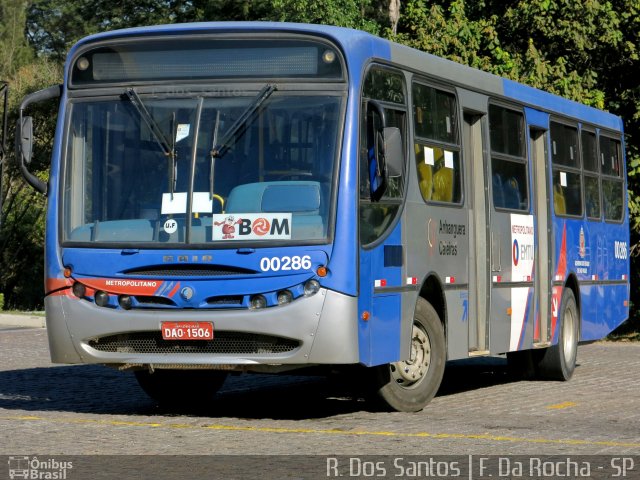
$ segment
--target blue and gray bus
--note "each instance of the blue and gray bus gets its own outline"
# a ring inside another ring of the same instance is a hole
[[[27,96],[20,106],[19,164],[28,183],[49,197],[46,224],[46,312],[51,358],[56,363],[96,363],[132,370],[143,389],[159,402],[186,403],[209,400],[230,372],[280,372],[309,366],[330,366],[355,374],[385,407],[402,411],[420,411],[438,391],[446,361],[484,356],[506,356],[513,368],[531,377],[568,380],[574,371],[578,344],[604,337],[629,316],[629,226],[622,119],[611,114],[355,30],[325,26],[278,23],[202,23],[129,29],[93,35],[78,42],[68,54],[63,84]],[[29,171],[34,122],[25,112],[30,104],[56,98],[60,104],[49,177],[46,183]]]

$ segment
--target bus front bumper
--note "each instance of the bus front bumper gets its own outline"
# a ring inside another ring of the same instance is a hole
[[[100,307],[86,300],[76,298],[72,294],[51,296],[45,299],[47,328],[52,361],[56,363],[95,363],[131,367],[147,365],[169,368],[209,367],[214,368],[242,369],[257,365],[349,364],[358,363],[357,299],[333,291],[322,289],[316,295],[298,299],[287,305],[255,310],[185,310],[181,309],[125,310]],[[215,338],[211,341],[163,341],[161,333],[161,324],[166,321],[175,322],[213,322]]]

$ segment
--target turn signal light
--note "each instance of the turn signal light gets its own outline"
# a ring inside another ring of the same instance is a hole
[[[327,268],[324,266],[319,266],[316,272],[316,274],[320,277],[326,277],[326,276],[328,272]]]

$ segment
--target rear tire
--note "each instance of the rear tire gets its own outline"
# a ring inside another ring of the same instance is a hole
[[[227,372],[215,370],[184,370],[158,369],[152,373],[147,370],[141,370],[135,371],[135,376],[140,386],[147,395],[162,405],[175,406],[190,406],[203,407],[210,403],[217,392],[222,386],[227,376]]]
[[[573,291],[569,288],[565,288],[562,296],[560,320],[560,330],[558,334],[558,343],[541,352],[542,356],[538,364],[539,378],[546,379],[566,381],[572,377],[576,364],[580,317],[577,305]]]
[[[406,412],[413,412],[422,410],[436,394],[442,381],[446,359],[444,328],[437,313],[430,303],[420,297],[417,303],[412,330],[411,359],[374,367],[373,374],[374,385],[379,403],[387,409]]]
[[[516,380],[532,380],[536,379],[538,375],[537,368],[537,362],[535,356],[537,352],[530,350],[523,350],[519,351],[507,352],[507,363],[509,376]]]

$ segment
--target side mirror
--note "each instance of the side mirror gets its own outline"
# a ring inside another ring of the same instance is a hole
[[[399,128],[395,127],[384,127],[384,153],[386,160],[388,175],[391,177],[397,177],[403,175],[404,171],[404,157],[402,136]]]
[[[371,100],[367,103],[367,147],[370,196],[372,201],[379,201],[386,191],[389,177],[397,177],[403,174],[405,165],[403,142],[400,129],[396,127],[387,127],[384,109],[378,102]]]
[[[384,135],[385,115],[383,107],[377,102],[370,100],[367,104],[366,124],[367,142],[368,171],[370,195],[372,201],[378,201],[382,198],[387,187],[387,171],[386,160],[384,152]]]
[[[60,97],[62,93],[62,85],[57,85],[38,91],[26,96],[21,103],[19,110],[19,116],[16,131],[16,156],[21,172],[27,183],[41,193],[46,194],[47,190],[47,184],[28,170],[27,165],[31,163],[33,154],[33,121],[31,117],[23,115],[24,111],[29,105]]]
[[[28,116],[18,120],[18,124],[16,130],[20,135],[16,137],[19,142],[18,148],[19,152],[18,152],[22,157],[22,161],[28,165],[31,163],[33,150],[33,124],[32,117]]]

